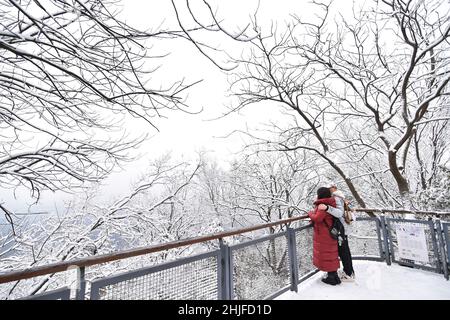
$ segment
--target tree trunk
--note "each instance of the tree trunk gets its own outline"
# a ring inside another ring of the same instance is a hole
[[[409,186],[407,179],[402,175],[398,167],[397,160],[397,153],[393,151],[388,151],[388,157],[389,167],[392,174],[397,184],[399,192],[404,209],[412,209],[412,204]]]

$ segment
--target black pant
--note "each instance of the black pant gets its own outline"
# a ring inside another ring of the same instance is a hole
[[[338,242],[338,251],[339,257],[342,263],[344,272],[348,275],[351,276],[354,272],[353,266],[352,263],[352,259],[350,249],[348,243],[348,237],[345,235],[342,240],[340,244]]]

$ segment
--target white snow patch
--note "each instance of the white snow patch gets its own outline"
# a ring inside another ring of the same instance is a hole
[[[353,261],[356,277],[356,282],[343,282],[339,285],[333,286],[325,284],[321,280],[325,273],[320,272],[298,285],[298,293],[290,291],[276,298],[278,300],[320,300],[335,299],[339,300],[344,299],[379,300],[416,299],[421,300],[434,299],[445,300],[450,299],[450,281],[447,281],[442,274],[435,273],[401,266],[393,264],[389,266],[384,262],[360,261]]]

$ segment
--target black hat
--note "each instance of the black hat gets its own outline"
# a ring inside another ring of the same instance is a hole
[[[317,192],[318,199],[330,198],[331,197],[331,193],[330,189],[325,187],[322,187],[318,189]]]

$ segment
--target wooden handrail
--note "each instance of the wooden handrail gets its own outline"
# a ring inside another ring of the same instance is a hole
[[[123,259],[147,254],[199,243],[214,240],[258,230],[289,223],[308,218],[308,215],[295,217],[281,220],[274,222],[244,228],[221,232],[203,236],[190,238],[169,242],[162,244],[155,245],[132,249],[100,255],[60,262],[23,270],[0,274],[0,284],[8,282],[21,280],[44,275],[65,271],[73,267],[85,267]]]

